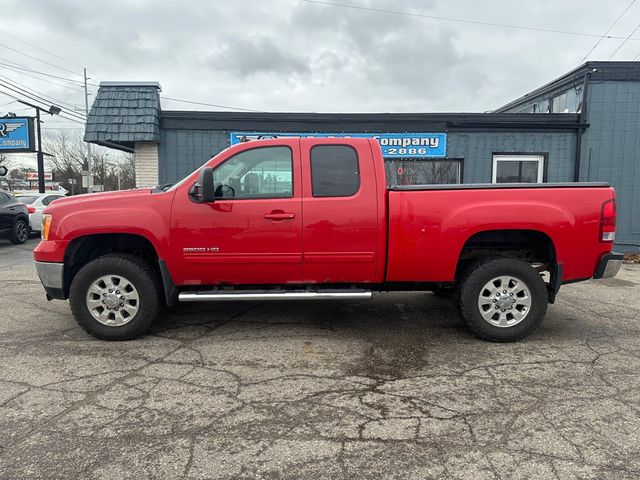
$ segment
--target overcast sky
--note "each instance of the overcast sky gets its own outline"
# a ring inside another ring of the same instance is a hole
[[[573,69],[597,41],[597,37],[522,30],[383,13],[291,0],[225,0],[189,2],[162,2],[155,0],[116,0],[91,2],[84,0],[30,1],[0,0],[2,16],[0,27],[0,63],[13,65],[13,69],[0,65],[1,76],[41,95],[83,108],[84,100],[79,84],[30,72],[18,73],[18,67],[80,81],[83,64],[90,70],[91,83],[103,80],[147,80],[160,82],[163,96],[263,111],[373,112],[477,112],[493,109]],[[538,0],[534,1],[478,0],[435,1],[425,0],[337,0],[333,3],[478,21],[602,35],[629,4],[629,0]],[[637,1],[609,34],[625,38],[639,25],[640,5]],[[613,60],[630,60],[640,53],[640,29],[616,54]],[[605,61],[624,40],[604,39],[588,58]],[[161,100],[166,110],[213,110],[217,108]],[[22,108],[0,96],[0,114]],[[70,128],[79,125],[56,119],[46,126]],[[51,53],[30,46],[18,40],[24,40]]]

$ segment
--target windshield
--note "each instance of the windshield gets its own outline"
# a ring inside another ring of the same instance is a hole
[[[35,202],[37,200],[38,196],[28,196],[24,195],[26,196],[17,196],[16,198],[23,203],[27,204],[31,204]]]

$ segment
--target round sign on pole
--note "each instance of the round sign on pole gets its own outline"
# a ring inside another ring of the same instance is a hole
[[[1,166],[0,164],[0,176],[6,176],[8,172],[8,168],[5,166]]]

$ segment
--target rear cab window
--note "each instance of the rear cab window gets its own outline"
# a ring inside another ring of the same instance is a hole
[[[353,147],[346,145],[316,145],[311,148],[310,157],[312,188],[312,197],[349,197],[355,195],[360,188],[360,174],[358,156],[356,151]]]

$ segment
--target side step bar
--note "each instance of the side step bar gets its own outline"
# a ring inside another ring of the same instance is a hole
[[[305,290],[293,291],[279,290],[271,291],[267,290],[247,291],[211,290],[213,291],[197,291],[183,292],[179,293],[178,300],[181,302],[199,302],[222,301],[243,301],[286,300],[308,300],[331,299],[370,299],[372,296],[372,292],[367,290],[343,290],[309,291]]]

